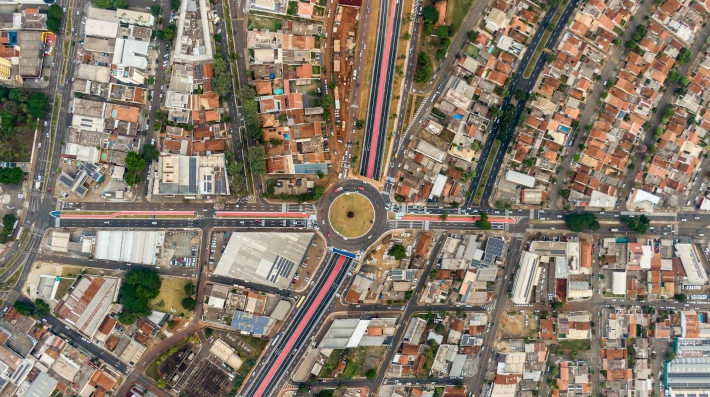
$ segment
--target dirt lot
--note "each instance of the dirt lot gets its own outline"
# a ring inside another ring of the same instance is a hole
[[[187,395],[195,397],[214,397],[225,396],[232,387],[229,380],[228,375],[223,369],[206,360],[202,360],[195,371],[187,382],[187,386],[182,391]]]
[[[400,265],[400,261],[390,257],[386,263],[384,260],[384,255],[391,245],[387,243],[391,240],[388,236],[379,242],[369,254],[368,258],[372,258],[374,260],[363,265],[362,270],[369,272],[374,273],[376,280],[380,280],[383,275],[387,274],[386,272],[391,269],[397,269]],[[410,245],[416,240],[417,233],[396,233],[391,235],[391,238],[402,240],[402,244],[406,247]]]
[[[525,314],[512,314],[515,312],[510,312],[501,317],[501,322],[500,333],[502,338],[510,338],[527,337],[537,333],[538,325],[534,315],[529,313]],[[527,326],[526,323],[526,318],[527,320]]]
[[[340,45],[341,51],[339,56],[334,53],[333,60],[340,60],[340,73],[336,74],[336,80],[339,98],[334,98],[340,100],[341,106],[340,118],[341,122],[340,127],[335,129],[336,136],[343,139],[343,142],[337,146],[337,150],[344,153],[346,141],[344,132],[347,126],[352,124],[353,120],[349,119],[349,111],[350,106],[348,101],[351,96],[351,90],[354,88],[352,74],[353,65],[352,63],[354,58],[359,57],[360,48],[356,46],[351,53],[346,51],[347,45],[348,33],[355,33],[351,40],[357,40],[358,35],[357,32],[358,25],[357,18],[360,8],[348,6],[338,6],[338,9],[342,9],[343,16],[338,30],[334,35],[334,40],[340,41]],[[359,152],[360,140],[356,139],[352,147],[354,155]],[[335,155],[333,159],[339,165],[334,165],[334,169],[340,169],[340,156]],[[331,145],[336,143],[331,141]]]
[[[359,347],[350,349],[334,350],[328,359],[320,375],[323,378],[333,378],[335,377],[343,379],[364,378],[367,371],[371,368],[378,369],[383,358],[386,348],[384,347]],[[339,363],[343,361],[347,363],[342,373],[338,373],[336,369]]]

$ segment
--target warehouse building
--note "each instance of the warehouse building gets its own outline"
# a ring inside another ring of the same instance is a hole
[[[218,275],[280,288],[287,288],[301,263],[305,258],[306,253],[314,237],[313,233],[260,233],[233,233],[221,258],[214,272]]]
[[[672,389],[710,389],[710,357],[677,357],[673,360],[665,363],[665,387]]]
[[[119,280],[115,278],[99,277],[85,275],[79,279],[71,293],[66,300],[60,302],[56,309],[58,316],[87,336],[92,337],[107,314],[113,302],[116,300]]]
[[[156,253],[157,249],[162,248],[165,237],[164,231],[123,231],[115,230],[109,231],[99,230],[97,234],[95,256],[96,259],[131,263],[135,264],[154,265],[157,257]]]

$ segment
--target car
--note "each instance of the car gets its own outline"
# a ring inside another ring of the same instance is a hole
[[[330,239],[331,235],[330,232],[327,232],[327,235]]]
[[[151,139],[151,145],[153,145],[154,147],[155,143],[155,139]]]
[[[363,186],[358,186],[357,189],[361,191],[364,191],[365,190]]]
[[[50,192],[52,191],[52,188],[50,187],[49,186],[47,191]]]
[[[343,190],[343,187],[339,187],[335,189],[334,188],[334,193],[335,193],[339,192]]]
[[[48,123],[45,119],[44,123],[44,127],[45,127],[49,124]]]

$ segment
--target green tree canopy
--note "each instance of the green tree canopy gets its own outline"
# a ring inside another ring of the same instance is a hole
[[[266,174],[265,148],[261,144],[256,146],[250,146],[248,149],[246,154],[247,160],[250,165],[251,172],[257,175],[262,175]]]
[[[449,37],[449,30],[448,26],[444,25],[440,26],[439,26],[436,31],[437,36],[441,39],[444,39]]]
[[[576,232],[581,232],[587,229],[594,230],[598,230],[600,226],[595,214],[591,213],[584,213],[582,214],[567,214],[565,217],[565,222],[571,231]]]
[[[0,168],[0,184],[7,185],[15,185],[21,183],[24,177],[24,173],[21,168],[17,167],[9,167],[5,168]]]
[[[159,160],[158,159],[160,155],[160,151],[157,150],[153,144],[144,144],[141,152],[141,156],[146,162]]]
[[[28,316],[32,315],[33,310],[32,306],[31,306],[23,301],[17,300],[13,303],[13,308],[20,314],[26,316]]]
[[[149,8],[151,9],[151,13],[154,17],[158,18],[160,14],[161,10],[161,6],[159,5],[153,5]]]
[[[389,255],[393,257],[397,260],[399,260],[403,259],[406,255],[406,248],[401,244],[394,244],[390,249],[388,253]]]
[[[433,24],[434,23],[438,21],[439,17],[439,13],[436,8],[432,5],[427,5],[427,6],[423,8],[423,16],[424,20],[429,22]]]
[[[42,299],[37,298],[35,301],[35,311],[38,316],[43,316],[49,314],[50,310],[50,307],[48,303],[47,303]]]
[[[182,300],[181,304],[184,309],[191,311],[195,310],[196,306],[196,301],[193,297],[189,297]]]
[[[140,316],[150,315],[151,311],[148,307],[148,302],[159,295],[162,282],[156,271],[145,269],[132,269],[126,275],[125,280],[119,291],[119,301],[123,306],[123,310],[119,317],[119,321],[126,325],[131,324]]]
[[[373,380],[376,378],[377,374],[377,372],[375,368],[371,368],[367,370],[365,376],[368,380]]]
[[[643,234],[647,233],[649,228],[650,220],[646,215],[641,215],[640,217],[636,218],[625,217],[621,218],[621,223],[627,225],[630,229],[639,234]]]
[[[196,292],[196,287],[194,283],[190,282],[184,286],[184,291],[186,295],[191,296],[195,294]]]
[[[490,230],[491,228],[491,224],[488,220],[488,215],[486,212],[480,211],[478,215],[480,217],[479,218],[475,223],[476,226],[483,230]]]

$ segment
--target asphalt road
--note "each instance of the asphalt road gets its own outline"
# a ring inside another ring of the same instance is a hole
[[[280,383],[283,376],[288,375],[291,364],[294,360],[295,354],[303,345],[330,304],[336,292],[351,270],[352,259],[346,258],[330,287],[326,285],[329,274],[334,270],[338,261],[342,257],[338,254],[331,254],[326,264],[317,276],[312,291],[321,291],[324,287],[329,289],[310,317],[306,318],[309,311],[316,301],[317,293],[308,294],[302,306],[293,312],[292,316],[278,338],[268,347],[268,351],[242,387],[240,396],[253,396],[257,397],[274,395],[270,392]],[[296,343],[291,351],[283,350],[291,337],[296,337]],[[277,363],[280,357],[282,362],[274,377],[270,378],[269,373]],[[308,321],[300,336],[294,334],[303,321]],[[260,386],[266,382],[268,383],[262,395],[257,392]]]
[[[514,120],[509,126],[505,136],[496,153],[492,153],[493,139],[487,139],[478,162],[476,170],[477,177],[472,178],[470,186],[470,195],[466,202],[466,206],[470,206],[478,188],[488,158],[493,155],[495,160],[489,174],[489,179],[485,184],[480,206],[484,208],[488,208],[488,201],[494,187],[494,183],[504,159],[507,149],[513,138],[515,130],[524,111],[526,101],[519,101],[516,107]],[[546,62],[546,57],[541,55],[538,60],[533,72],[527,80],[523,78],[524,71],[527,67],[535,48],[535,44],[539,42],[557,9],[549,9],[543,18],[532,40],[533,45],[529,46],[513,77],[508,96],[504,100],[501,106],[502,111],[509,106],[516,91],[520,89],[527,93],[531,92]],[[565,28],[565,23],[558,24],[546,43],[545,48],[553,49],[560,35]],[[571,0],[567,5],[559,21],[567,21],[577,4],[579,0]],[[499,125],[496,120],[489,134],[491,138],[497,137]]]

